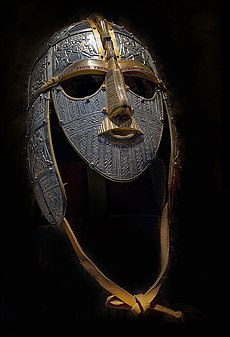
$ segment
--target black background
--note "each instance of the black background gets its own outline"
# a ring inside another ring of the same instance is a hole
[[[228,289],[228,261],[226,208],[227,204],[222,192],[221,161],[222,142],[221,129],[221,13],[223,1],[143,1],[136,2],[62,1],[7,1],[1,8],[1,16],[5,21],[1,23],[1,193],[2,197],[1,206],[1,331],[3,336],[32,335],[66,335],[70,334],[83,335],[97,335],[91,319],[83,323],[72,319],[68,320],[64,314],[62,330],[57,329],[61,313],[56,322],[52,314],[52,326],[46,331],[45,324],[36,316],[39,294],[43,289],[34,276],[34,265],[31,214],[31,206],[25,171],[24,146],[26,106],[26,94],[28,75],[39,46],[44,42],[57,30],[67,25],[85,18],[93,12],[98,12],[111,21],[125,26],[155,51],[164,71],[167,86],[173,93],[173,106],[176,113],[178,130],[182,141],[182,172],[180,188],[177,198],[176,209],[175,239],[177,243],[177,263],[173,268],[172,287],[176,301],[197,309],[203,316],[188,324],[175,324],[169,325],[138,321],[140,330],[136,329],[135,323],[128,325],[124,332],[117,322],[112,326],[102,321],[108,335],[167,336],[227,336],[229,332],[228,321],[229,294]],[[61,304],[61,299],[59,313],[67,311]],[[75,307],[70,298],[69,306]],[[103,334],[98,322],[98,331]],[[78,329],[84,327],[82,332]]]

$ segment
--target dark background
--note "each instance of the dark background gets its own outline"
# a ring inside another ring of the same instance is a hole
[[[174,236],[176,243],[177,262],[173,266],[172,287],[174,300],[191,310],[196,317],[196,310],[202,314],[191,323],[177,324],[143,322],[139,320],[140,335],[158,336],[225,336],[229,335],[228,314],[229,299],[228,284],[228,225],[226,219],[227,199],[223,197],[221,169],[222,136],[221,121],[221,15],[224,5],[223,1],[144,1],[136,2],[122,2],[80,1],[70,2],[52,1],[48,2],[24,1],[7,1],[1,8],[1,15],[6,21],[1,23],[1,193],[2,197],[1,243],[1,332],[3,336],[34,335],[62,335],[75,334],[80,336],[88,333],[97,334],[91,319],[82,323],[63,313],[70,312],[62,303],[74,308],[73,301],[58,301],[59,292],[55,294],[57,319],[51,313],[50,318],[50,328],[46,331],[45,324],[38,314],[39,298],[45,288],[36,277],[36,263],[34,257],[33,224],[31,224],[31,212],[30,192],[25,171],[24,147],[26,106],[26,95],[28,75],[34,59],[39,48],[55,31],[67,25],[85,18],[92,12],[99,12],[109,20],[124,26],[131,31],[155,51],[164,72],[167,86],[173,93],[173,106],[176,116],[178,131],[182,141],[182,172],[180,186],[176,202],[176,221],[174,225]],[[107,335],[123,335],[123,329],[118,327],[118,322],[109,325],[105,318],[102,325],[107,329]],[[134,323],[124,330],[124,335],[139,336],[138,326]],[[59,330],[60,317],[63,317],[63,330]],[[79,326],[84,326],[84,332],[80,333]],[[99,331],[102,335],[101,325],[97,322]]]

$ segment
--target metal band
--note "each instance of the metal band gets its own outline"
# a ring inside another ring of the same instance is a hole
[[[111,25],[108,21],[106,21],[108,29],[109,29],[109,34],[111,38],[114,50],[116,57],[119,61],[120,58],[120,55],[119,50],[115,36],[114,31]]]
[[[100,35],[97,28],[95,24],[92,19],[87,19],[87,21],[92,29],[94,37],[96,41],[96,43],[99,53],[100,58],[103,60],[105,60],[105,51],[103,47]]]
[[[79,75],[90,74],[103,74],[107,73],[108,69],[108,62],[103,60],[93,59],[83,59],[75,62],[62,72],[59,76],[55,76],[43,83],[37,91],[33,98],[34,101],[41,93],[67,79],[72,78]],[[123,60],[118,62],[120,68],[123,74],[128,74],[131,76],[135,76],[143,77],[152,81],[161,89],[163,90],[165,89],[164,85],[161,80],[157,78],[154,74],[149,68],[138,62],[133,60]]]

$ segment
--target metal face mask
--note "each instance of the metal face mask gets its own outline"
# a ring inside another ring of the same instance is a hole
[[[147,48],[135,37],[125,29],[100,17],[95,17],[71,25],[53,35],[45,45],[32,70],[29,81],[27,138],[28,170],[39,207],[49,223],[63,226],[81,262],[88,272],[112,295],[108,297],[106,304],[111,307],[131,309],[132,313],[139,314],[151,308],[160,311],[164,311],[179,318],[182,314],[152,303],[162,283],[168,262],[168,219],[176,178],[176,162],[178,155],[176,130],[167,99],[166,89],[159,77],[155,63]],[[163,138],[165,123],[167,123],[170,140],[170,151],[167,170],[166,197],[161,200],[161,270],[152,287],[144,294],[132,295],[106,277],[87,256],[81,248],[66,218],[66,205],[68,201],[56,158],[52,138],[52,122],[50,116],[53,112],[57,115],[58,122],[66,138],[73,149],[87,164],[94,171],[106,179],[120,183],[128,183],[137,179],[157,161],[157,154]]]

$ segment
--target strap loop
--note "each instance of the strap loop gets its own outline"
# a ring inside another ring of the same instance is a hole
[[[181,317],[182,313],[174,311],[159,305],[153,304],[153,300],[157,295],[163,281],[163,277],[167,267],[169,254],[168,220],[168,204],[166,204],[163,211],[161,222],[161,232],[160,236],[161,246],[161,269],[160,273],[152,286],[145,294],[141,294],[133,295],[112,281],[102,273],[102,272],[90,259],[83,250],[80,245],[66,218],[63,219],[62,225],[68,236],[79,259],[83,266],[97,281],[102,287],[112,294],[112,295],[107,298],[106,305],[109,307],[120,309],[126,309],[131,310],[133,314],[138,315],[145,312],[149,309],[151,309],[163,312],[175,317]]]
[[[135,299],[136,299],[136,303],[132,308],[131,310],[136,314],[138,314],[144,312],[149,309],[150,305],[150,304],[146,298],[147,297],[143,294],[137,294],[139,295],[134,295]]]

